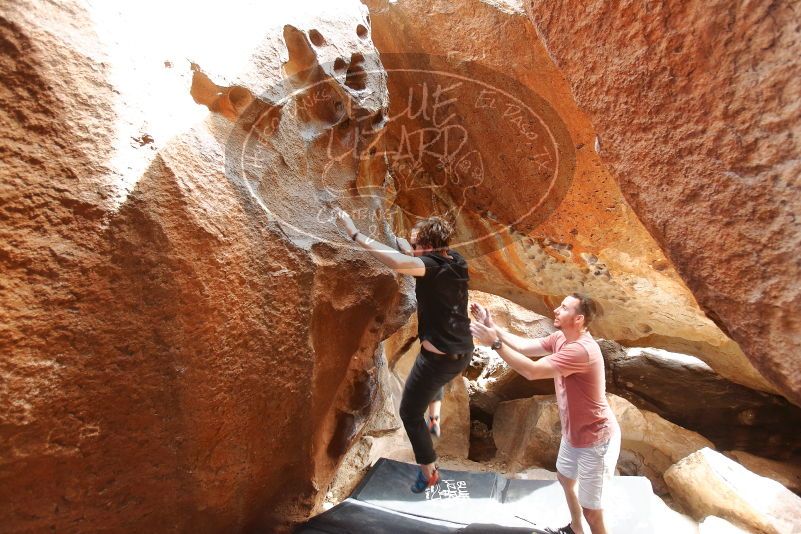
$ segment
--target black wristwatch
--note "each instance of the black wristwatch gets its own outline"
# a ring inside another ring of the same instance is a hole
[[[490,348],[497,351],[498,350],[502,347],[502,340],[499,338],[490,345]]]

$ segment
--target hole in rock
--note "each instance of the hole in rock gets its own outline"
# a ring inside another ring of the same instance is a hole
[[[282,106],[269,103],[256,98],[250,90],[241,86],[226,87],[215,84],[198,66],[193,64],[193,75],[190,90],[190,94],[196,103],[204,105],[211,111],[221,115],[231,121],[236,122],[244,129],[248,130],[254,126],[258,128],[261,134],[270,134],[275,131],[280,121]]]
[[[377,385],[374,376],[370,373],[366,372],[361,374],[354,384],[349,400],[348,408],[353,412],[362,412],[368,410],[371,402],[375,397],[375,392]]]
[[[366,88],[367,74],[362,65],[364,61],[364,56],[359,53],[354,53],[351,58],[351,62],[346,74],[345,85],[355,90],[363,90]]]
[[[349,444],[355,433],[355,426],[356,420],[355,415],[339,411],[336,417],[336,427],[327,448],[327,454],[333,458],[341,456],[347,451]]]
[[[311,29],[313,30],[309,30],[308,34],[311,41],[314,46],[319,47],[323,46],[327,43],[325,39],[319,31],[315,29]]]
[[[344,71],[347,67],[348,64],[346,60],[340,57],[338,57],[334,62],[333,66],[335,71],[338,72]]]
[[[384,123],[385,121],[385,116],[383,110],[382,111],[378,111],[374,116],[372,121],[372,125],[374,129],[380,128]]]
[[[285,25],[283,34],[289,56],[288,61],[282,66],[286,75],[291,77],[300,75],[318,66],[316,54],[309,44],[305,33],[290,25]]]

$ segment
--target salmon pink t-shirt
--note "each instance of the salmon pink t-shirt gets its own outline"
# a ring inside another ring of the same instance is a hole
[[[544,358],[551,363],[558,373],[554,379],[563,437],[574,447],[580,448],[589,447],[607,441],[619,427],[606,399],[604,362],[599,345],[588,332],[584,331],[576,341],[568,342],[560,330],[541,340],[543,348],[553,354]]]

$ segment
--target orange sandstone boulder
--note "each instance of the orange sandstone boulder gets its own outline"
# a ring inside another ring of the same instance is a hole
[[[671,0],[654,4],[611,3],[595,0],[553,3],[526,1],[525,7],[550,57],[556,62],[580,108],[589,116],[599,137],[601,161],[617,181],[626,200],[665,253],[708,316],[739,344],[755,367],[789,399],[801,405],[801,369],[796,356],[801,352],[801,317],[796,311],[801,303],[801,264],[798,253],[801,242],[801,156],[801,111],[796,102],[801,89],[801,40],[797,10],[791,0],[748,5],[719,1],[693,3]],[[711,366],[732,380],[738,380],[708,360]]]
[[[318,184],[330,157],[320,145],[339,119],[336,141],[347,137],[349,114],[375,113],[387,106],[386,88],[380,75],[368,74],[361,81],[369,91],[354,90],[333,66],[335,57],[363,65],[376,60],[372,43],[361,35],[368,13],[358,2],[344,2],[311,16],[290,8],[226,5],[226,9],[184,11],[165,2],[157,16],[134,4],[61,2],[57,5],[17,0],[0,5],[0,144],[3,156],[0,211],[2,282],[0,293],[0,517],[5,531],[154,531],[230,532],[273,529],[290,520],[303,518],[322,498],[337,465],[379,401],[377,369],[381,340],[404,322],[413,309],[394,274],[363,253],[348,249],[347,238],[326,219]],[[283,80],[288,75],[317,77],[320,93],[293,95]],[[356,178],[358,169],[339,168],[326,178],[343,188]]]
[[[774,387],[757,373],[738,347],[705,315],[673,266],[626,201],[596,148],[597,133],[590,119],[572,98],[569,81],[552,59],[520,3],[473,0],[453,2],[365,0],[371,12],[371,36],[381,54],[391,99],[384,136],[387,168],[397,191],[394,201],[407,221],[431,212],[455,218],[457,230],[456,249],[471,258],[471,288],[500,295],[545,316],[567,294],[581,289],[598,299],[605,313],[592,327],[594,335],[634,346],[653,346],[696,355],[732,381],[770,392]],[[602,32],[603,25],[594,20],[595,31]],[[592,57],[591,44],[581,55]],[[581,8],[571,10],[579,18]]]

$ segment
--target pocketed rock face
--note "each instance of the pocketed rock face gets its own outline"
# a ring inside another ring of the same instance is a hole
[[[346,240],[332,225],[318,224],[317,176],[328,160],[318,146],[332,128],[325,105],[305,107],[292,98],[273,110],[283,69],[298,74],[305,65],[343,105],[341,113],[378,113],[387,103],[382,77],[362,77],[368,93],[349,89],[342,76],[314,67],[333,55],[369,57],[373,46],[356,32],[368,14],[357,2],[340,3],[314,20],[273,7],[233,6],[207,13],[172,12],[166,3],[158,18],[139,7],[100,2],[86,8],[74,3],[46,4],[18,1],[0,6],[0,115],[3,170],[0,238],[3,275],[0,310],[0,517],[5,531],[229,532],[278,529],[285,521],[304,517],[321,497],[341,456],[358,436],[376,398],[378,343],[402,323],[412,310],[393,274],[365,256],[340,246]],[[242,131],[244,110],[254,103],[281,124],[257,151],[269,163],[240,173],[232,164],[232,133]],[[357,180],[357,168],[327,175],[337,184]],[[335,46],[308,44],[319,40],[313,29]],[[237,32],[223,37],[216,29],[237,27]]]
[[[770,391],[774,388],[756,372],[737,346],[702,312],[678,274],[624,200],[620,190],[595,151],[596,133],[588,117],[576,106],[562,73],[553,63],[521,5],[509,2],[402,0],[365,0],[371,11],[372,35],[387,71],[392,121],[386,126],[388,141],[412,153],[413,166],[408,159],[390,170],[399,182],[414,181],[419,188],[398,195],[397,202],[409,213],[428,211],[456,214],[458,250],[471,259],[471,288],[500,295],[546,316],[564,295],[581,289],[598,299],[605,313],[593,326],[594,335],[634,346],[651,346],[698,355],[725,377],[753,388]],[[447,173],[451,159],[481,173],[464,175]],[[578,19],[583,10],[577,6],[571,10]],[[589,47],[581,55],[592,58],[594,52]],[[599,33],[605,24],[593,20]],[[522,116],[519,108],[528,106],[528,115]],[[453,73],[449,78],[431,71]],[[516,104],[503,99],[513,94]],[[444,153],[438,162],[431,154]],[[617,117],[622,125],[631,120]],[[452,145],[462,149],[453,155]],[[420,103],[429,103],[423,112]]]
[[[795,312],[801,303],[800,223],[801,195],[801,112],[796,99],[801,90],[801,32],[796,5],[790,1],[749,4],[720,1],[703,2],[613,3],[595,0],[557,3],[526,1],[526,8],[548,50],[564,74],[580,107],[589,115],[600,138],[602,158],[619,183],[625,197],[663,249],[709,316],[742,347],[756,368],[796,404],[801,404],[801,372],[796,359],[801,350],[801,316]]]

